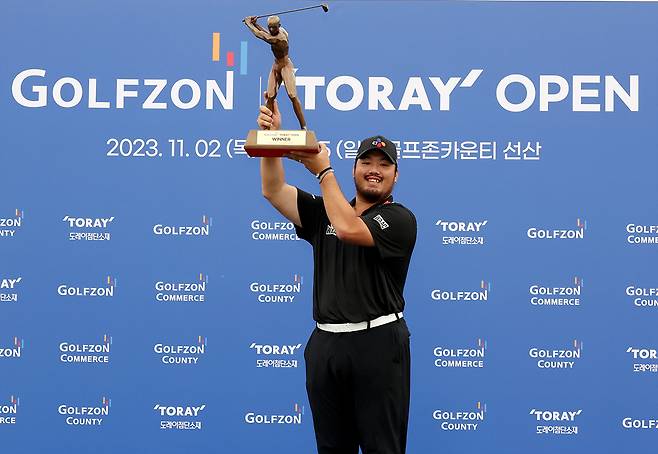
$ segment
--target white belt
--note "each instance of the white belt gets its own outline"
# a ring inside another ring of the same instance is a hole
[[[369,322],[347,323],[340,323],[336,324],[328,323],[316,323],[316,325],[320,330],[337,333],[361,331],[369,328],[373,328],[387,324],[403,318],[403,312],[381,316]]]

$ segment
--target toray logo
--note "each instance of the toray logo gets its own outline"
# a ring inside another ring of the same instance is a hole
[[[644,348],[628,347],[626,352],[632,354],[633,359],[658,359],[657,350],[649,348]]]
[[[475,406],[475,410],[455,411],[435,410],[433,413],[433,419],[441,422],[440,426],[443,431],[476,431],[484,420],[487,412],[487,403],[477,402]]]
[[[549,422],[574,422],[577,416],[581,415],[582,409],[570,411],[565,411],[543,410],[532,409],[529,414],[532,415],[536,418],[536,421]]]
[[[529,351],[529,356],[534,359],[537,359],[537,367],[544,369],[573,369],[577,360],[581,358],[581,354],[583,347],[582,341],[574,340],[572,349],[542,349],[533,347]]]
[[[207,338],[204,336],[198,336],[196,345],[168,345],[160,343],[154,345],[154,352],[160,356],[162,363],[170,365],[197,365],[200,357],[205,354],[205,350],[207,345]]]
[[[0,278],[0,302],[17,302],[19,295],[17,291],[17,286],[22,282],[22,277],[13,277],[11,278]]]
[[[631,244],[658,244],[658,225],[640,225],[631,223],[626,225],[626,231],[629,235],[627,237],[627,242]]]
[[[654,287],[639,287],[634,285],[630,285],[624,290],[627,296],[633,297],[633,305],[636,307],[658,307],[658,288]]]
[[[15,217],[0,218],[0,238],[5,237],[14,237],[16,232],[18,228],[22,227],[22,223],[24,218],[24,211],[20,209],[15,209]]]
[[[486,281],[482,280],[480,284],[480,289],[476,291],[458,290],[460,291],[448,291],[440,289],[435,289],[431,291],[431,298],[436,301],[444,301],[448,302],[461,301],[488,301],[488,297],[491,290],[491,283]]]
[[[4,347],[0,346],[0,360],[10,358],[21,358],[22,353],[25,343],[23,339],[15,336],[12,343],[10,347]]]
[[[435,225],[439,227],[443,232],[458,233],[469,233],[480,232],[487,224],[489,220],[477,221],[450,221],[438,220]]]
[[[583,279],[579,277],[574,277],[572,286],[563,287],[547,286],[537,284],[533,284],[529,287],[530,301],[533,306],[580,306],[580,297],[583,285]]]
[[[109,275],[108,275],[105,280],[106,287],[84,287],[70,286],[66,284],[59,285],[57,288],[57,292],[59,296],[82,297],[100,297],[109,298],[114,296],[114,292],[117,285],[117,279]]]
[[[246,413],[244,419],[245,423],[250,424],[276,424],[297,425],[302,423],[302,417],[305,412],[304,407],[296,403],[293,405],[293,414],[264,414],[253,412]]]
[[[300,349],[302,344],[290,345],[278,345],[260,344],[252,343],[249,348],[255,350],[256,354],[261,355],[294,355],[298,349]]]
[[[22,280],[22,277],[18,277],[16,278],[8,278],[0,279],[0,290],[14,289],[18,283],[19,284]]]
[[[483,368],[486,351],[488,347],[488,342],[484,339],[479,338],[476,343],[476,347],[454,348],[447,348],[440,346],[436,347],[433,352],[436,359],[434,363],[436,367],[443,368]]]
[[[587,221],[578,218],[576,222],[576,229],[545,229],[534,227],[529,228],[527,231],[528,238],[533,239],[583,239],[585,231],[587,230]]]
[[[62,353],[60,356],[60,361],[66,363],[109,363],[111,346],[113,342],[112,336],[105,334],[102,339],[102,343],[96,343],[90,344],[63,342],[59,343],[59,349]]]
[[[173,226],[169,225],[157,224],[153,226],[153,234],[160,236],[209,236],[213,221],[211,217],[203,215],[201,219],[201,225],[175,225]]]
[[[16,424],[16,420],[18,408],[20,405],[20,399],[17,397],[12,395],[10,398],[9,403],[4,405],[0,403],[0,426],[5,425],[12,425]]]
[[[295,274],[292,282],[270,282],[268,283],[252,282],[249,287],[251,292],[257,295],[258,302],[263,303],[292,303],[301,292],[303,281],[303,275]]]
[[[108,416],[111,405],[111,399],[103,396],[101,406],[72,406],[63,404],[58,407],[59,414],[67,416],[65,420],[67,425],[82,426],[101,426],[104,421],[104,416]]]
[[[68,224],[70,228],[108,228],[108,225],[115,219],[113,216],[108,218],[97,218],[75,217],[67,215],[62,220]]]
[[[206,404],[202,404],[197,406],[177,406],[156,404],[153,409],[163,418],[167,417],[176,419],[164,420],[160,420],[160,429],[167,430],[173,429],[184,430],[202,430],[202,421],[198,420],[201,416],[201,413],[206,409]]]
[[[163,417],[167,416],[172,417],[198,417],[203,410],[205,410],[206,406],[205,404],[198,406],[170,406],[157,404],[153,407],[155,411],[159,412],[160,416]]]

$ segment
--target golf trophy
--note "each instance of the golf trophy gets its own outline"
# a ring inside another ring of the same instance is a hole
[[[323,12],[328,12],[328,6],[324,4],[314,6],[258,16],[249,16],[243,20],[245,24],[256,37],[270,44],[274,59],[268,78],[266,97],[266,106],[274,112],[274,103],[281,84],[285,83],[285,89],[291,102],[300,127],[300,130],[250,130],[244,147],[250,157],[279,157],[290,151],[302,151],[314,153],[318,153],[318,143],[314,132],[308,130],[300,100],[297,95],[295,78],[292,61],[289,56],[289,46],[288,33],[281,25],[279,15],[322,7]],[[267,30],[257,23],[257,19],[268,16]]]

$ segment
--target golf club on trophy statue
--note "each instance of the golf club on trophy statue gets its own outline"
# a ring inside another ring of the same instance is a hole
[[[292,61],[289,56],[289,39],[287,31],[282,27],[279,16],[284,14],[318,8],[322,8],[323,12],[328,12],[328,6],[324,4],[314,6],[258,16],[249,16],[242,20],[245,24],[256,37],[270,44],[275,59],[268,76],[266,106],[272,111],[281,84],[284,83],[287,94],[293,106],[294,111],[300,126],[300,130],[250,130],[244,147],[249,156],[279,157],[291,150],[314,152],[318,152],[318,144],[314,132],[308,130],[300,100],[297,95],[295,78]],[[258,24],[257,20],[268,15],[267,30]]]

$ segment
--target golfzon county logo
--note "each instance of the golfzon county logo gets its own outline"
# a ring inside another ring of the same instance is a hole
[[[163,364],[172,365],[197,365],[201,357],[204,357],[207,344],[207,338],[204,336],[198,336],[195,344],[167,344],[159,343],[155,344],[153,348],[154,352]]]
[[[110,413],[111,403],[111,399],[106,397],[102,397],[100,405],[92,406],[85,406],[62,404],[58,407],[58,413],[63,416],[67,425],[74,426],[102,426],[106,418]]]
[[[256,296],[256,300],[260,303],[293,303],[302,290],[303,280],[303,276],[295,273],[292,280],[287,282],[284,280],[280,281],[252,282],[249,287],[250,292]]]
[[[532,358],[537,360],[536,363],[537,367],[541,369],[573,369],[577,363],[578,360],[580,360],[583,347],[583,341],[573,340],[572,348],[562,349],[546,349],[534,347],[529,349],[529,356]]]
[[[440,422],[440,428],[445,431],[477,431],[485,420],[487,409],[486,403],[481,402],[477,402],[473,410],[458,410],[458,411],[438,409],[432,413],[433,419]]]
[[[21,227],[22,228],[24,217],[24,211],[20,209],[15,209],[14,217],[8,217],[0,218],[0,238],[9,237],[14,237]]]

